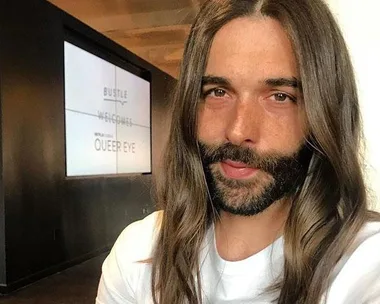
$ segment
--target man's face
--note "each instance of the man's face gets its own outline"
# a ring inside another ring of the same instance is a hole
[[[205,171],[213,201],[217,208],[239,215],[254,215],[264,210],[274,202],[291,193],[304,177],[310,152],[305,146],[305,121],[302,104],[302,97],[298,83],[299,77],[295,58],[290,41],[282,27],[278,22],[270,18],[258,17],[245,17],[233,20],[224,26],[216,35],[212,44],[203,82],[202,91],[203,100],[199,103],[198,120],[198,138],[201,144],[202,159],[205,167]]]

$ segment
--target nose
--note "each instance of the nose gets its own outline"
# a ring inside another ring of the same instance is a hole
[[[228,122],[226,130],[226,140],[235,145],[242,146],[250,146],[255,145],[259,141],[260,133],[260,128],[264,113],[262,113],[262,109],[260,107],[255,101],[251,100],[239,100],[231,110],[230,114],[228,118]]]

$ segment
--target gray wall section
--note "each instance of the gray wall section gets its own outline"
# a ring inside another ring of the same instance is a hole
[[[2,285],[3,286],[6,281],[6,268],[5,259],[6,257],[5,252],[6,248],[5,243],[5,212],[4,197],[3,192],[4,194],[3,179],[3,173],[0,169],[0,289]],[[3,166],[2,151],[2,137],[1,126],[0,128],[0,168],[4,167]],[[2,77],[0,72],[0,103],[1,101],[1,83]],[[1,125],[1,119],[2,115],[1,102],[0,104],[0,127]],[[0,18],[0,36],[1,34],[1,26],[2,28],[1,19],[1,15]],[[1,43],[0,45],[0,53],[1,51]],[[0,69],[1,71],[1,64]]]
[[[152,76],[152,137],[153,171],[158,170],[160,157],[168,130],[168,95],[174,83],[174,79],[67,15],[47,2],[38,0],[22,1],[0,1],[0,78],[2,175],[0,193],[0,292],[7,292],[107,250],[124,227],[154,209],[151,194],[151,175],[110,178],[65,179],[65,175],[63,51],[63,20],[69,21],[97,43],[121,57],[150,71]]]

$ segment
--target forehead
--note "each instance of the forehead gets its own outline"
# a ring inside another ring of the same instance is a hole
[[[294,77],[298,78],[298,70],[296,61],[292,46],[287,34],[279,22],[269,17],[254,17],[251,16],[234,19],[221,28],[215,35],[211,48],[206,69],[206,74],[210,74],[218,76],[225,76],[233,80],[235,78],[241,81],[247,80],[251,81],[271,77]]]

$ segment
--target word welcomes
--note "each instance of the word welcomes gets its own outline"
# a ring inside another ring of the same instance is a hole
[[[98,111],[98,119],[106,122],[129,127],[132,127],[133,123],[131,118],[107,112],[102,111]]]

